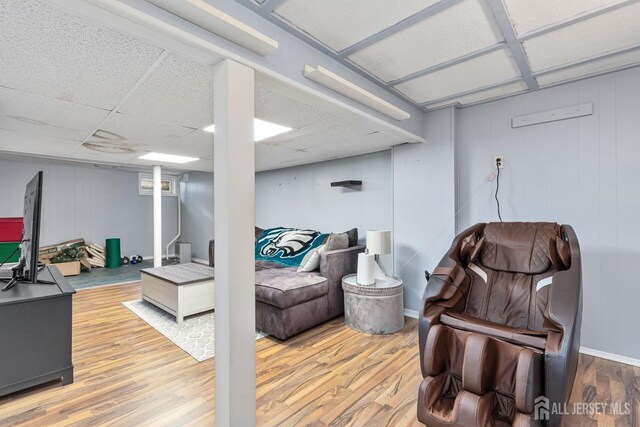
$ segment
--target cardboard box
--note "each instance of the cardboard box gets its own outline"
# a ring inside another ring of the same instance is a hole
[[[71,276],[80,274],[80,261],[74,261],[72,262],[60,263],[50,264],[57,267],[60,272],[63,276]]]
[[[48,264],[50,263],[51,258],[55,257],[58,253],[64,249],[71,247],[82,248],[86,245],[84,239],[74,239],[57,244],[53,245],[39,247],[39,260],[41,263]]]

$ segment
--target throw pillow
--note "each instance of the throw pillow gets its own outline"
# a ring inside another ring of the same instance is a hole
[[[325,243],[325,247],[324,252],[343,249],[347,249],[349,246],[349,238],[347,233],[331,233]]]
[[[356,228],[352,228],[352,229],[345,232],[346,235],[347,233],[348,239],[348,243],[349,247],[357,246],[358,242],[358,229]]]
[[[320,265],[321,254],[325,246],[326,245],[322,245],[317,248],[312,250],[307,253],[300,264],[299,269],[298,267],[297,272],[310,272],[314,271],[318,269]]]

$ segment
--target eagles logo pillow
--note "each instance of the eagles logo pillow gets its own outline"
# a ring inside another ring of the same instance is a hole
[[[317,231],[278,227],[265,230],[256,241],[255,250],[255,259],[279,263],[291,267],[298,266],[308,252],[320,246],[326,239],[329,234],[323,234]]]

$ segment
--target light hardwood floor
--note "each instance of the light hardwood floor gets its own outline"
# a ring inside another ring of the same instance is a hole
[[[214,389],[213,361],[197,362],[127,309],[120,303],[139,298],[139,284],[130,284],[79,291],[74,300],[74,347],[75,383],[63,388],[56,382],[0,399],[0,426],[211,426],[214,422]],[[266,338],[257,342],[257,390],[258,424],[262,426],[407,426],[420,425],[415,418],[417,389],[421,378],[419,370],[416,320],[410,318],[402,332],[389,336],[373,336],[358,333],[344,326],[342,319],[336,319],[283,343]],[[636,426],[639,414],[640,369],[586,356],[582,360],[573,400],[628,402],[633,404],[633,415],[623,416],[573,417],[567,424],[573,426]]]

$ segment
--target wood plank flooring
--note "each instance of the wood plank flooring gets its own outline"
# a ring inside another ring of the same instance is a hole
[[[122,302],[139,298],[139,284],[130,284],[79,291],[74,300],[74,347],[75,383],[63,388],[55,382],[0,399],[0,426],[211,426],[214,422],[214,361],[197,362],[123,306]],[[257,341],[257,412],[259,426],[416,426],[416,395],[421,376],[419,371],[416,320],[410,318],[402,332],[389,336],[374,336],[358,333],[346,327],[340,318],[284,342],[267,338]],[[584,355],[581,360],[579,375],[572,397],[573,401],[628,402],[633,406],[632,414],[620,416],[566,417],[569,426],[637,426],[640,413],[640,369]]]

